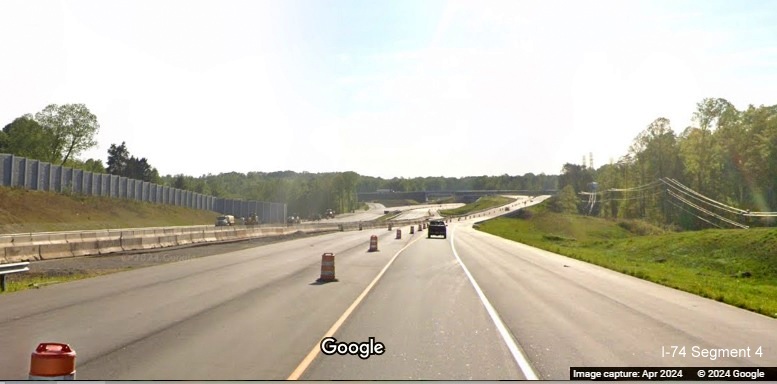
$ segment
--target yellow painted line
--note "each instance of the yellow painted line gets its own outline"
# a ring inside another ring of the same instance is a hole
[[[320,352],[320,344],[323,339],[333,336],[350,315],[366,296],[400,254],[411,245],[423,237],[419,236],[399,250],[365,289],[348,308],[318,342],[314,346],[304,359],[300,363],[286,380],[298,380]]]

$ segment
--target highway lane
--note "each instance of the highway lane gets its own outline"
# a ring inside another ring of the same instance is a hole
[[[370,209],[366,211],[357,211],[354,213],[346,213],[338,215],[333,219],[322,220],[321,222],[337,222],[335,223],[348,222],[369,221],[374,220],[385,215],[385,210],[394,211],[402,211],[394,220],[412,220],[421,219],[427,217],[430,210],[435,214],[438,210],[455,208],[464,205],[460,203],[444,204],[427,204],[393,207],[387,208],[381,204],[373,203],[367,203]]]
[[[395,240],[393,231],[366,230],[333,234],[281,243],[235,252],[140,269],[0,296],[0,338],[3,348],[0,358],[0,379],[26,379],[30,354],[39,341],[69,342],[78,352],[78,379],[285,379],[304,355],[400,248],[408,243],[412,237]],[[314,284],[320,273],[320,261],[322,252],[335,252],[338,283]],[[371,234],[379,236],[380,252],[366,253]]]
[[[413,220],[425,218],[431,216],[435,216],[439,217],[439,212],[440,210],[456,208],[465,205],[461,203],[452,203],[450,204],[427,204],[416,206],[407,206],[394,208],[403,211],[393,220]]]
[[[476,231],[466,224],[456,225],[452,240],[461,258],[525,352],[542,379],[568,379],[569,366],[777,366],[777,323],[774,319],[572,259]],[[706,349],[751,348],[751,358],[708,358],[692,356],[694,347]],[[685,347],[686,356],[662,356],[662,351],[670,351],[672,346]],[[763,357],[753,355],[761,346]]]
[[[525,379],[459,264],[453,256],[448,242],[440,238],[426,239],[425,232],[421,232],[422,239],[403,252],[335,336],[339,341],[352,342],[366,341],[371,337],[385,345],[386,353],[363,360],[359,356],[319,355],[300,378],[308,380],[490,380]]]
[[[370,209],[366,210],[357,210],[353,213],[348,212],[336,214],[335,219],[324,219],[320,222],[335,222],[337,223],[346,222],[369,221],[374,220],[384,215],[384,211],[387,209],[384,205],[377,203],[366,203]]]

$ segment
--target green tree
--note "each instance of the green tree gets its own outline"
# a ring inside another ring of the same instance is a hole
[[[576,164],[566,163],[562,169],[562,173],[559,177],[559,188],[563,188],[567,186],[572,186],[574,191],[588,191],[588,184],[593,181],[593,171],[585,167]]]
[[[35,115],[35,120],[53,136],[46,161],[55,162],[61,159],[61,164],[67,163],[71,156],[75,157],[83,151],[96,146],[95,136],[99,130],[99,126],[96,116],[90,112],[84,104],[67,104],[59,106],[55,104],[51,104]]]
[[[147,158],[136,158],[135,156],[131,156],[127,162],[127,167],[124,176],[130,178],[156,183],[160,178],[156,169],[148,164]]]
[[[120,145],[111,144],[108,150],[108,166],[107,171],[111,174],[149,182],[157,183],[162,182],[157,170],[149,164],[146,158],[138,158],[130,155],[125,142]]]
[[[106,173],[106,169],[103,163],[102,164],[102,160],[89,158],[91,159],[87,159],[84,163],[84,167],[83,169],[91,172],[98,173]]]
[[[192,184],[187,176],[182,174],[177,174],[174,178],[172,185],[173,188],[176,188],[184,190],[188,190],[190,189]]]
[[[680,162],[680,153],[675,134],[671,128],[670,121],[665,118],[658,118],[636,137],[629,150],[629,155],[634,160],[632,164],[636,178],[635,185],[647,185],[663,177],[678,178]],[[640,192],[638,211],[640,217],[648,217],[655,221],[665,221],[669,210],[664,198],[653,190]]]
[[[34,120],[32,115],[26,114],[16,119],[12,122],[4,127],[0,136],[0,152],[13,154],[19,156],[46,161],[50,161],[49,151],[54,139],[51,133]]]
[[[69,160],[63,165],[65,166],[77,169],[81,169],[87,171],[95,173],[106,173],[102,160],[89,158],[85,161],[74,159]]]
[[[108,150],[107,172],[114,175],[126,176],[130,155],[125,142],[122,142],[122,144],[118,146],[112,143]]]
[[[551,200],[549,205],[550,209],[556,212],[565,213],[578,213],[577,206],[579,200],[572,185],[566,185],[560,192],[557,196],[554,196]]]

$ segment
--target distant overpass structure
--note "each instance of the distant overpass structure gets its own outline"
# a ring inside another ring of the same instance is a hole
[[[483,196],[494,195],[529,195],[533,196],[544,195],[555,195],[558,190],[469,190],[447,191],[420,191],[400,192],[384,190],[380,190],[375,192],[358,192],[358,201],[366,202],[380,200],[402,200],[406,199],[421,202],[433,201],[446,198],[454,197],[457,201],[466,202],[472,202]]]

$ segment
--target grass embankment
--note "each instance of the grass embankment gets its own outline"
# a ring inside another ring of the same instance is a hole
[[[465,215],[470,213],[504,205],[514,202],[516,200],[502,196],[485,196],[472,203],[466,204],[460,207],[452,209],[443,210],[439,211],[442,216],[448,216]]]
[[[20,291],[32,288],[40,288],[49,285],[62,283],[90,278],[102,275],[125,271],[132,268],[122,268],[120,269],[107,269],[84,271],[64,271],[58,274],[44,273],[31,273],[15,274],[8,276],[6,293]]]
[[[666,233],[644,222],[628,221],[617,222],[605,219],[551,212],[544,204],[517,212],[513,216],[486,221],[478,226],[480,230],[509,239],[602,266],[617,271],[777,318],[777,249],[777,230],[765,228],[742,230],[709,230],[689,232]]]
[[[213,212],[166,205],[147,203],[121,199],[86,196],[70,196],[48,192],[24,190],[24,189],[0,187],[0,233],[17,233],[120,228],[213,224],[218,214]]]

